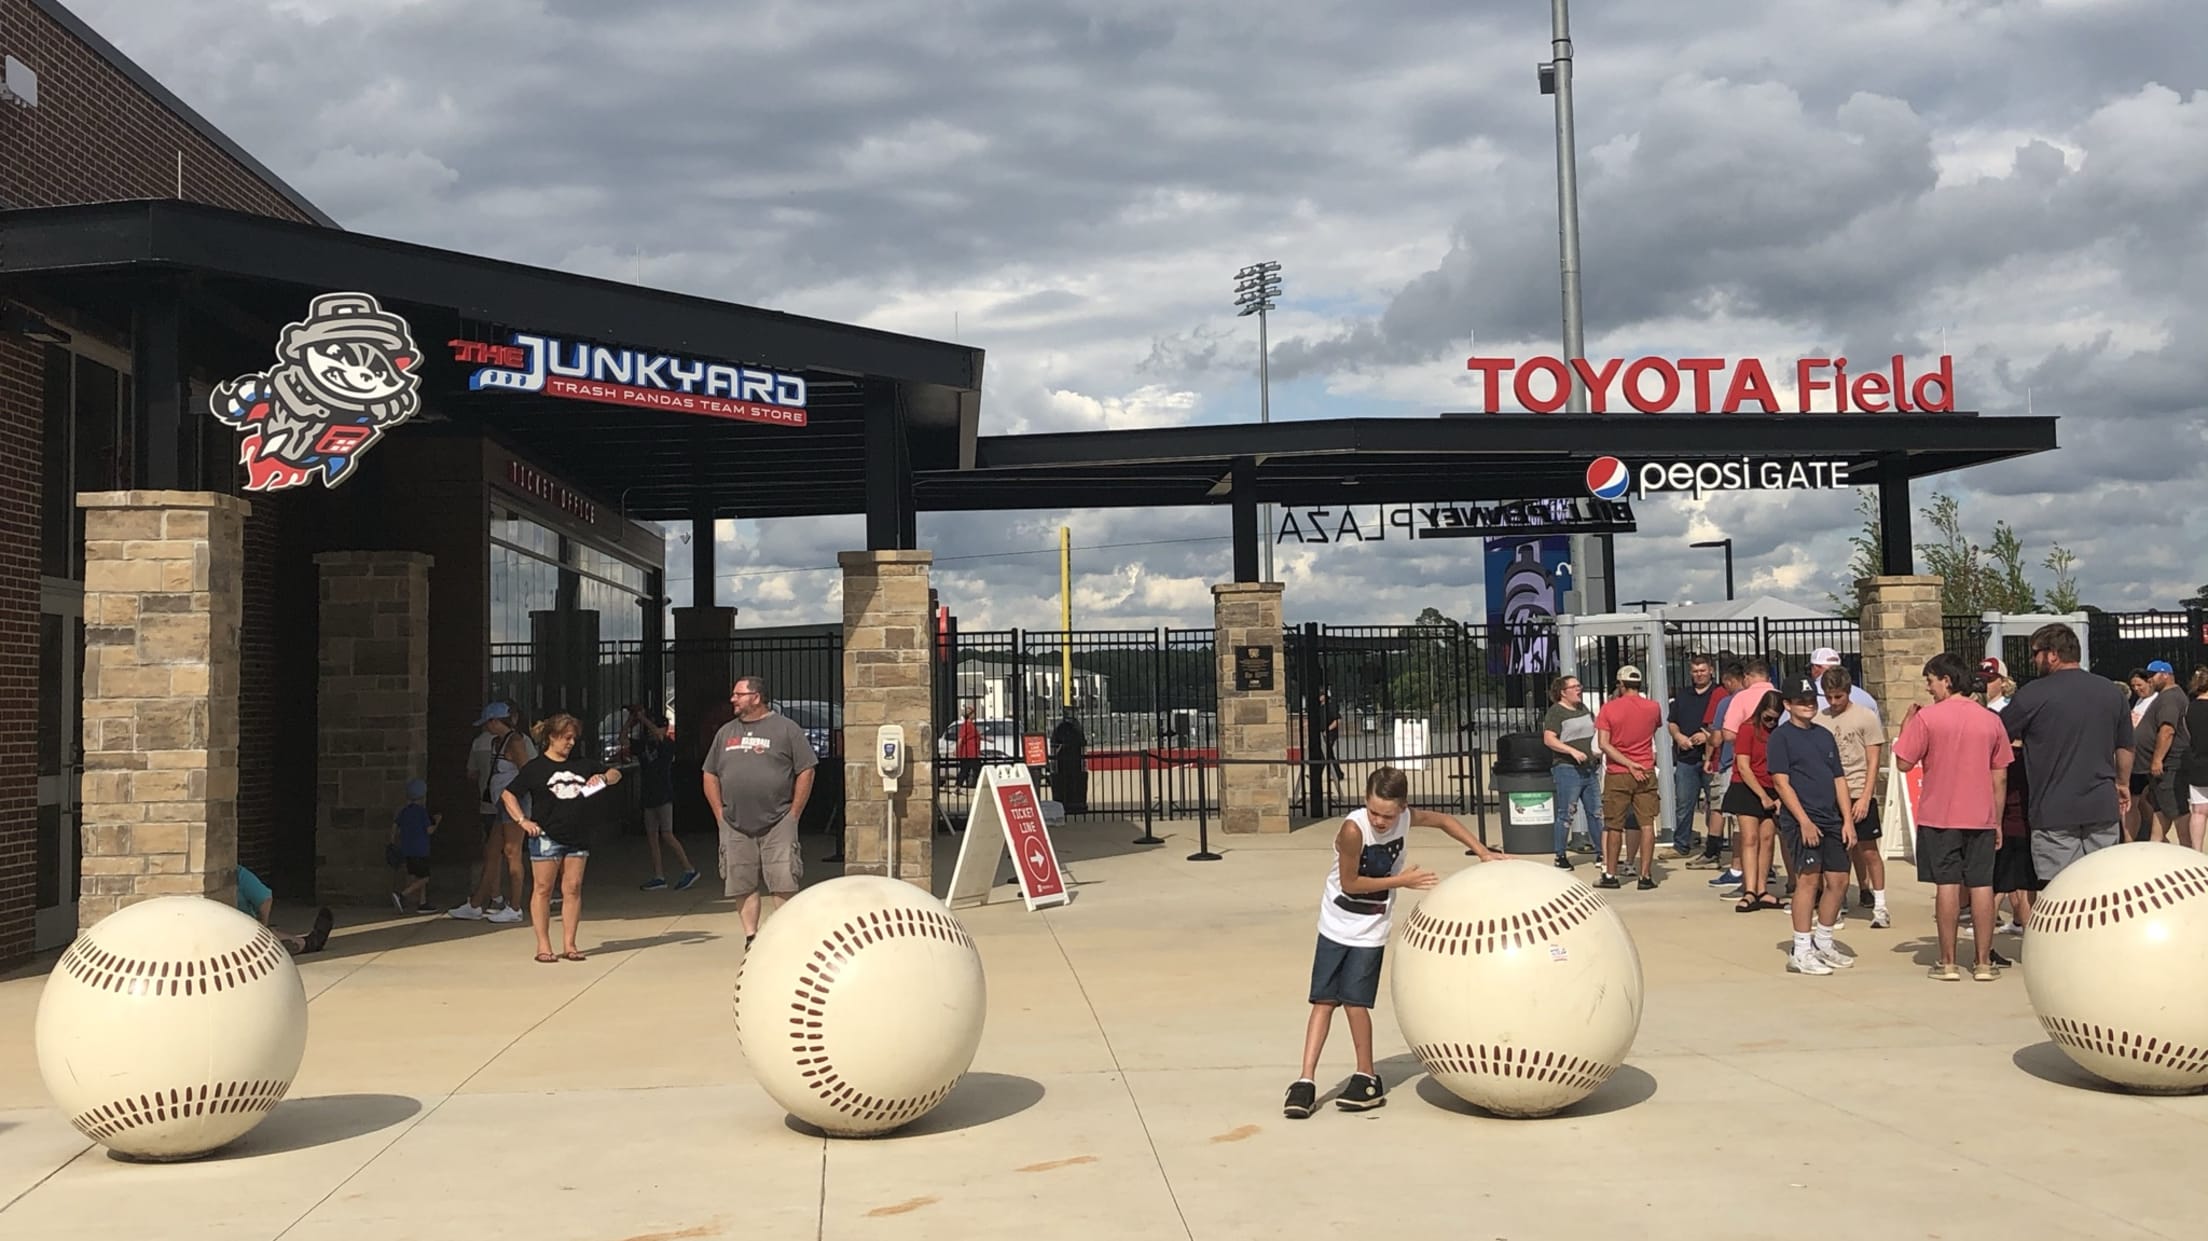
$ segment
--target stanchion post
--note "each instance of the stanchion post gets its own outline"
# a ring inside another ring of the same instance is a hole
[[[1221,860],[1221,855],[1210,851],[1208,844],[1208,794],[1206,784],[1204,763],[1199,752],[1195,760],[1197,804],[1199,824],[1199,850],[1186,859],[1192,862]]]
[[[1141,792],[1143,804],[1143,834],[1130,843],[1137,845],[1157,845],[1165,842],[1154,834],[1152,815],[1152,786],[1150,762],[1152,752],[1146,748],[1141,753]]]

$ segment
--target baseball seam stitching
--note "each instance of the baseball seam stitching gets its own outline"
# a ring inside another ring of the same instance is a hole
[[[1614,1073],[1617,1066],[1556,1052],[1517,1047],[1443,1043],[1414,1046],[1413,1054],[1430,1075],[1454,1074],[1528,1079],[1588,1090],[1598,1087]]]
[[[956,918],[933,910],[899,909],[864,913],[825,933],[793,990],[789,1035],[804,1084],[839,1111],[861,1121],[884,1121],[896,1126],[928,1112],[950,1093],[958,1079],[929,1094],[892,1099],[869,1095],[841,1079],[827,1051],[824,1016],[838,970],[867,946],[895,938],[934,938],[973,949],[973,940]],[[736,986],[736,1009],[739,1040],[742,1036],[742,1000],[743,970],[740,966]]]
[[[1443,920],[1430,916],[1424,908],[1415,910],[1405,926],[1405,945],[1445,955],[1477,955],[1536,945],[1554,938],[1592,917],[1603,905],[1593,892],[1582,888],[1566,892],[1537,907],[1508,916],[1473,920]]]
[[[65,953],[59,966],[83,985],[103,991],[160,997],[210,994],[245,986],[273,972],[288,955],[267,927],[258,927],[253,938],[238,948],[209,957],[186,960],[162,960],[127,956],[98,945],[90,935],[80,936]]]
[[[2197,1076],[2208,1077],[2208,1048],[2186,1046],[2124,1030],[2058,1017],[2041,1017],[2042,1026],[2056,1042],[2094,1053],[2132,1060]]]
[[[2145,915],[2187,899],[2208,895],[2208,866],[2185,866],[2117,890],[2086,897],[2037,903],[2027,930],[2031,933],[2061,932],[2105,926]]]
[[[228,1081],[152,1092],[109,1102],[71,1117],[71,1124],[87,1137],[103,1142],[132,1129],[209,1114],[263,1113],[273,1110],[286,1094],[292,1083],[288,1080]]]

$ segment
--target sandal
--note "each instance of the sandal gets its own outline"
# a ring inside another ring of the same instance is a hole
[[[559,959],[572,962],[581,962],[587,959],[584,954],[574,951],[568,951],[561,954]]]
[[[552,954],[548,953],[537,953],[534,958],[537,963],[543,963],[548,964],[557,962],[558,958]]]
[[[1759,908],[1754,894],[1747,894],[1742,897],[1735,907],[1735,912],[1744,914],[1756,912]]]
[[[1783,910],[1787,908],[1786,904],[1769,892],[1759,894],[1757,909],[1762,910]]]

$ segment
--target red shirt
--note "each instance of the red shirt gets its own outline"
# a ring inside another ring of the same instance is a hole
[[[1920,709],[1906,721],[1893,749],[1897,761],[1923,765],[1922,795],[1914,816],[1919,826],[1992,831],[2001,827],[2001,807],[1993,798],[1992,773],[2013,763],[2013,751],[2001,717],[1967,697],[1956,695]]]
[[[1768,733],[1755,718],[1742,723],[1735,742],[1736,757],[1745,756],[1757,782],[1768,792],[1772,790],[1773,782],[1768,767]]]
[[[1662,723],[1662,713],[1655,701],[1641,694],[1621,694],[1606,701],[1595,718],[1598,731],[1609,731],[1611,745],[1645,770],[1654,772],[1653,740]],[[1625,766],[1612,761],[1605,767],[1609,773],[1626,774]]]

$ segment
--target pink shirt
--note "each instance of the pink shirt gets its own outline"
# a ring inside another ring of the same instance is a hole
[[[1760,680],[1745,686],[1730,698],[1722,726],[1727,731],[1739,733],[1754,716],[1765,695],[1776,688],[1769,680]]]
[[[1907,720],[1893,749],[1897,760],[1923,766],[1922,795],[1914,816],[1919,826],[1990,831],[1999,828],[2001,805],[1993,798],[1992,773],[2013,763],[2013,750],[1999,716],[1967,697],[1956,695],[1922,708]]]
[[[1662,713],[1654,700],[1643,695],[1620,694],[1606,701],[1596,716],[1596,729],[1609,732],[1612,746],[1645,770],[1654,771],[1653,739],[1662,722]],[[1613,761],[1607,764],[1606,771],[1625,775],[1625,768]]]

